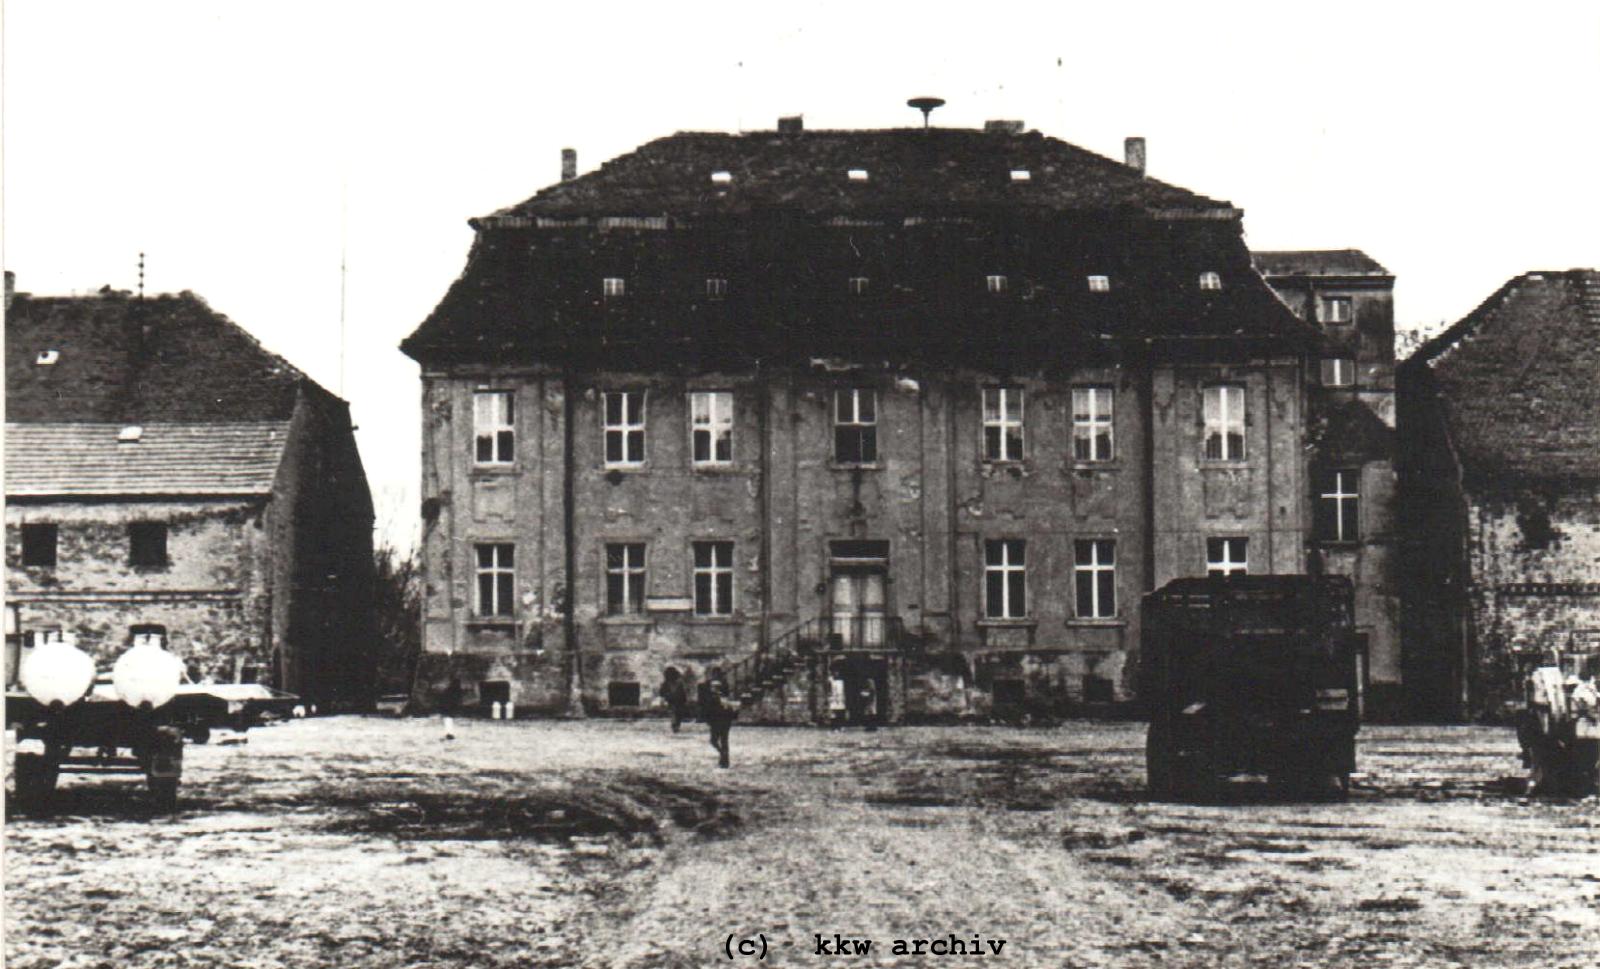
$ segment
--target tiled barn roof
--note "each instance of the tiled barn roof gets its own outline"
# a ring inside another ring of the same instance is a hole
[[[283,421],[292,416],[299,388],[312,382],[283,359],[265,350],[254,338],[190,293],[139,298],[111,292],[96,296],[40,297],[18,294],[6,315],[6,423],[103,422],[121,424],[172,422]],[[55,354],[53,363],[41,364],[41,354]]]
[[[1454,446],[1467,478],[1483,482],[1508,482],[1520,479],[1600,479],[1600,271],[1576,269],[1562,272],[1529,272],[1508,282],[1476,310],[1420,348],[1407,363],[1430,365]]]
[[[1252,251],[1252,259],[1257,269],[1265,276],[1390,276],[1389,271],[1362,251],[1354,249],[1336,250],[1306,250]]]
[[[7,498],[134,495],[140,496],[251,495],[270,493],[288,435],[288,421],[249,421],[222,423],[156,423],[139,426],[136,441],[128,425],[100,423],[8,423],[5,435],[5,487]]]
[[[1161,209],[1228,210],[1229,205],[1147,177],[1121,163],[1037,132],[1011,133],[971,129],[921,128],[744,133],[683,132],[651,141],[585,175],[550,186],[524,202],[496,212],[491,218],[613,214],[682,216],[775,207],[834,213],[904,207],[953,209],[1023,206],[1035,209],[1077,210],[1132,206]],[[1012,172],[1027,172],[1027,179],[1013,178]],[[852,180],[850,171],[866,174]]]

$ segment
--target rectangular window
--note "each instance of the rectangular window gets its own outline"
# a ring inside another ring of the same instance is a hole
[[[53,523],[26,523],[21,526],[21,547],[22,565],[52,567],[57,564],[58,525]]]
[[[1320,541],[1339,542],[1352,542],[1360,540],[1359,509],[1359,472],[1355,470],[1335,470],[1320,473],[1317,477],[1314,529],[1316,539]]]
[[[477,591],[476,614],[480,617],[509,617],[514,615],[515,564],[513,544],[479,544],[475,546]]]
[[[606,567],[606,615],[637,615],[643,613],[646,576],[645,561],[645,545],[641,543],[614,543],[605,545]]]
[[[705,281],[705,294],[709,299],[718,300],[723,298],[727,295],[728,287],[728,279],[721,277],[708,277]]]
[[[1084,462],[1109,461],[1114,458],[1113,417],[1113,387],[1081,387],[1073,389],[1073,444],[1075,460]]]
[[[645,399],[643,391],[617,391],[603,393],[603,405],[605,464],[609,467],[642,465],[645,454]]]
[[[1353,386],[1355,382],[1355,368],[1354,361],[1348,358],[1323,358],[1321,362],[1321,383],[1328,387],[1344,387]]]
[[[694,606],[696,616],[727,616],[733,613],[733,542],[694,542],[693,549]]]
[[[1077,540],[1075,544],[1076,617],[1092,619],[1115,617],[1117,612],[1115,574],[1115,540]]]
[[[474,395],[475,462],[480,465],[509,464],[514,461],[515,419],[514,396],[510,391],[478,391]]]
[[[863,295],[868,291],[869,281],[867,277],[861,276],[854,276],[849,278],[847,282],[848,292],[853,295]]]
[[[625,279],[621,277],[604,277],[602,283],[602,294],[608,298],[615,298],[624,297],[626,290]]]
[[[1103,275],[1090,275],[1087,277],[1088,285],[1088,289],[1092,292],[1108,292],[1110,289],[1110,283],[1109,276]]]
[[[733,395],[729,392],[695,392],[690,394],[691,406],[692,459],[694,465],[711,465],[732,463]]]
[[[1222,289],[1222,281],[1219,273],[1213,271],[1209,271],[1200,274],[1198,279],[1199,289],[1207,291],[1216,291]]]
[[[1022,540],[985,540],[985,617],[992,619],[1021,619],[1027,617],[1026,568],[1026,543]]]
[[[1009,285],[1007,276],[1003,275],[995,275],[991,274],[986,276],[986,289],[989,294],[1001,294],[1008,291]]]
[[[1242,385],[1225,384],[1204,387],[1203,409],[1204,413],[1204,455],[1207,460],[1242,460],[1245,456],[1245,389]]]
[[[1321,297],[1317,304],[1317,319],[1319,323],[1338,324],[1344,324],[1353,321],[1353,306],[1351,297],[1341,296]]]
[[[129,561],[131,566],[142,567],[163,567],[169,564],[168,553],[168,527],[165,523],[153,522],[137,522],[129,524],[130,554]]]
[[[1023,425],[1024,391],[1016,387],[984,388],[982,393],[984,441],[984,459],[988,461],[1020,461],[1023,457],[1024,430]]]
[[[876,429],[876,391],[869,389],[844,389],[834,391],[835,462],[841,464],[871,464],[878,460]]]
[[[1248,573],[1247,539],[1242,537],[1207,538],[1207,576],[1224,576]]]

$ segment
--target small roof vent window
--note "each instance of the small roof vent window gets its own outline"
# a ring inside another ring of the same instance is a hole
[[[118,435],[118,439],[119,443],[138,443],[142,438],[143,430],[142,426],[136,425],[129,425],[121,428]]]
[[[1031,171],[1026,168],[1015,168],[1010,171],[1010,179],[1015,182],[1026,182],[1031,180]]]
[[[1089,292],[1108,292],[1110,289],[1110,283],[1109,276],[1105,275],[1089,275],[1087,279]]]
[[[710,178],[713,183],[720,184],[727,184],[732,182],[732,175],[729,171],[723,170],[718,170],[711,173]]]
[[[869,172],[863,168],[852,168],[847,171],[848,180],[855,182],[864,182],[869,180]]]
[[[1222,289],[1222,281],[1219,273],[1213,271],[1209,271],[1200,274],[1199,279],[1199,289],[1204,290],[1215,291]]]
[[[48,349],[39,352],[36,359],[36,364],[40,366],[50,366],[55,364],[59,361],[60,353],[57,349]]]

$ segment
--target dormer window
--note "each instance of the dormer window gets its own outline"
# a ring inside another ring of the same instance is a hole
[[[1328,324],[1347,324],[1353,320],[1352,301],[1349,296],[1331,296],[1321,298],[1317,305],[1317,316],[1318,322]]]
[[[1095,292],[1108,292],[1110,289],[1110,283],[1109,276],[1105,275],[1091,275],[1087,276],[1088,291]]]
[[[60,355],[59,351],[54,349],[48,349],[39,352],[36,358],[36,365],[43,366],[52,366],[58,362]]]
[[[625,279],[621,277],[604,277],[602,283],[602,291],[604,297],[611,298],[623,297],[626,292]]]
[[[986,291],[991,294],[1002,294],[1008,291],[1008,277],[1004,275],[991,274],[986,276]]]
[[[865,182],[869,180],[869,174],[867,170],[862,168],[852,168],[847,171],[847,176],[850,181],[855,182]]]
[[[707,277],[705,281],[705,294],[708,299],[718,300],[725,298],[728,288],[728,280],[723,277]]]
[[[118,439],[119,443],[137,443],[142,439],[143,427],[136,425],[129,425],[121,428],[118,435]]]
[[[1010,171],[1010,179],[1014,182],[1026,182],[1031,180],[1031,170],[1024,168],[1015,168]]]
[[[731,183],[732,179],[731,172],[724,170],[719,170],[711,172],[710,179],[714,184],[726,184]]]
[[[1200,290],[1209,291],[1219,291],[1222,287],[1222,281],[1219,273],[1213,271],[1209,271],[1200,274],[1198,282]]]
[[[847,284],[848,292],[852,295],[861,296],[867,293],[869,285],[869,281],[868,277],[862,276],[853,276],[848,279]]]

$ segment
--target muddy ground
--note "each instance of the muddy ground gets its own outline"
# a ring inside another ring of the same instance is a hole
[[[1260,785],[1237,784],[1229,804],[1148,804],[1142,794],[1142,729],[1134,724],[1077,722],[1042,730],[974,726],[841,731],[735,727],[732,771],[720,771],[698,725],[672,736],[663,722],[458,722],[448,742],[438,719],[334,718],[292,722],[188,748],[180,814],[152,817],[138,784],[106,778],[67,778],[54,819],[7,816],[5,962],[14,969],[49,966],[591,966],[668,967],[728,964],[728,937],[767,945],[766,965],[1235,966],[1594,966],[1600,962],[1600,802],[1529,802],[1504,781],[1519,770],[1510,732],[1491,728],[1366,728],[1349,803],[1283,803]],[[953,937],[969,955],[893,954],[894,941]],[[828,948],[872,940],[866,956],[817,955],[818,934]]]

